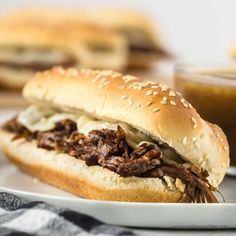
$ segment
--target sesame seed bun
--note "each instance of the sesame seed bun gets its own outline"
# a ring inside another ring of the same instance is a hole
[[[124,122],[152,137],[153,139],[163,143],[175,149],[180,154],[182,158],[191,163],[198,168],[202,168],[208,171],[209,175],[208,179],[213,186],[217,187],[222,180],[229,165],[229,148],[226,137],[220,128],[203,120],[192,106],[177,92],[170,90],[167,86],[148,81],[143,81],[136,77],[128,75],[123,75],[109,70],[103,71],[64,69],[58,67],[38,74],[27,83],[23,91],[24,98],[33,103],[43,103],[60,109],[74,112],[77,110],[81,110],[99,119],[108,119],[116,121]]]

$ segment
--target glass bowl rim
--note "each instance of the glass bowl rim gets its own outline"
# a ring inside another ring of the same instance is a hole
[[[236,87],[236,63],[193,63],[177,62],[174,66],[174,80],[178,79],[185,80],[207,84],[221,85],[226,86],[232,86]],[[214,73],[214,69],[217,73],[221,71],[223,72],[228,70],[229,71],[230,69],[235,72],[235,77],[229,76],[223,76],[215,74],[211,74],[206,72],[204,74],[204,70],[208,71],[212,70]],[[180,79],[178,75],[183,75]]]

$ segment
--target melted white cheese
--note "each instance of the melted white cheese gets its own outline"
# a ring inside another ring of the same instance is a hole
[[[72,120],[77,123],[78,131],[84,134],[88,134],[91,130],[107,128],[108,129],[116,130],[118,125],[124,129],[126,136],[126,140],[129,145],[134,148],[144,142],[152,143],[153,145],[153,140],[148,136],[136,129],[124,123],[115,123],[101,120],[97,120],[90,116],[83,114],[59,113],[51,108],[32,105],[24,111],[19,114],[18,119],[19,122],[32,132],[39,131],[45,131],[53,129],[55,126],[55,122],[57,122],[64,119],[68,119]]]

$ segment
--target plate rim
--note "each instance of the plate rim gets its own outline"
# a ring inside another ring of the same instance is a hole
[[[236,207],[236,203],[201,203],[203,204],[195,203],[168,203],[162,202],[164,203],[146,202],[136,202],[114,201],[98,200],[94,199],[85,199],[75,195],[75,197],[65,196],[59,196],[50,194],[42,193],[37,193],[30,191],[19,190],[17,189],[5,187],[0,186],[0,192],[8,192],[17,195],[22,195],[32,197],[38,197],[47,199],[65,201],[80,202],[84,203],[84,202],[93,204],[106,205],[122,206],[123,207],[127,206],[130,207],[130,206],[137,207],[164,207],[162,206],[169,207],[180,207],[191,208],[196,207],[201,208],[218,207],[216,208],[225,207]]]

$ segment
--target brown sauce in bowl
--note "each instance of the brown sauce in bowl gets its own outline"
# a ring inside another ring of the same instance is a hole
[[[228,139],[230,147],[231,165],[236,166],[236,64],[235,68],[219,68],[213,69],[209,68],[203,69],[186,69],[182,68],[176,70],[174,81],[175,88],[195,107],[200,114],[202,118],[213,123],[217,124],[222,128],[226,135]]]

